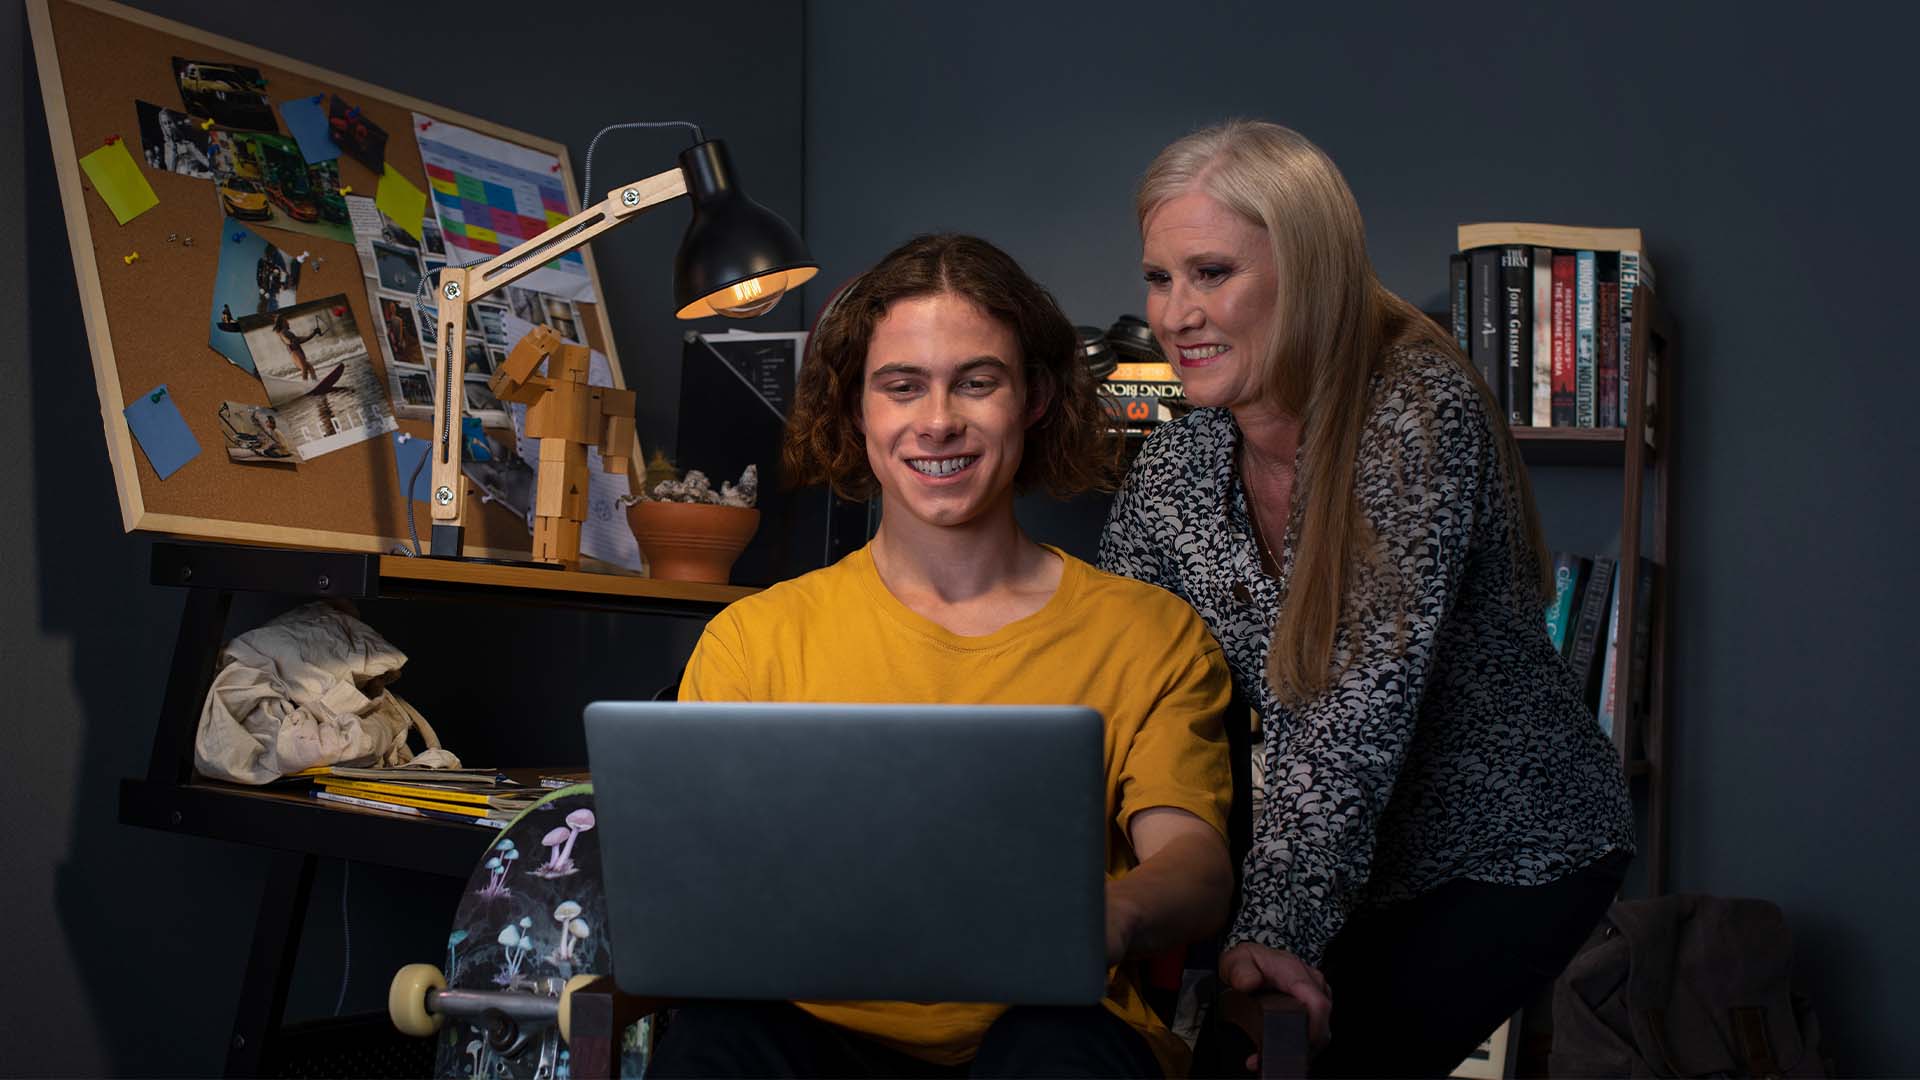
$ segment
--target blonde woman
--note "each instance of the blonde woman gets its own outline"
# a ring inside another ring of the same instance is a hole
[[[1100,549],[1102,568],[1165,586],[1195,606],[1225,650],[1237,688],[1261,714],[1265,808],[1256,821],[1221,976],[1237,987],[1289,990],[1308,1004],[1319,1075],[1442,1076],[1563,967],[1612,899],[1633,848],[1630,807],[1619,762],[1543,628],[1547,580],[1538,521],[1516,447],[1487,391],[1446,334],[1375,278],[1356,201],[1332,161],[1299,134],[1273,124],[1238,121],[1194,133],[1161,151],[1137,191],[1149,322],[1198,409],[1148,439],[1113,506]]]

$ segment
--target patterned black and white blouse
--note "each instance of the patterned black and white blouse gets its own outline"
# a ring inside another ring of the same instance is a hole
[[[1197,608],[1225,650],[1237,689],[1262,716],[1265,798],[1245,866],[1242,904],[1229,937],[1286,949],[1313,965],[1351,911],[1412,897],[1455,878],[1514,885],[1543,884],[1633,844],[1631,810],[1619,761],[1546,633],[1537,573],[1515,572],[1531,544],[1513,490],[1507,482],[1484,401],[1465,369],[1430,349],[1404,347],[1388,353],[1375,376],[1356,469],[1358,502],[1378,537],[1378,572],[1349,575],[1349,603],[1366,614],[1336,631],[1335,676],[1325,691],[1294,708],[1278,704],[1264,677],[1271,627],[1288,588],[1304,500],[1295,498],[1274,580],[1263,568],[1238,471],[1239,428],[1225,409],[1201,409],[1159,428],[1147,441],[1113,505],[1099,551],[1101,568],[1161,585]]]

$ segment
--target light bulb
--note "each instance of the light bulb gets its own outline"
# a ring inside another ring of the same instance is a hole
[[[788,282],[786,273],[777,271],[735,284],[714,294],[707,301],[719,315],[734,318],[750,318],[763,314],[775,307],[786,290]]]

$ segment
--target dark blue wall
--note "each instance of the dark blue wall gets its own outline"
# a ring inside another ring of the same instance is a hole
[[[1270,118],[1305,132],[1340,163],[1367,217],[1372,255],[1387,285],[1425,307],[1441,306],[1457,222],[1519,220],[1641,227],[1684,340],[1677,361],[1673,586],[1673,885],[1680,890],[1771,897],[1783,905],[1799,938],[1798,960],[1846,1073],[1910,1072],[1920,1061],[1910,1018],[1920,1005],[1906,960],[1920,954],[1920,872],[1906,855],[1917,832],[1914,584],[1904,553],[1915,535],[1916,377],[1907,258],[1914,249],[1911,10],[1848,5],[1779,18],[1753,6],[1674,4],[1567,5],[1142,3],[882,4],[816,0],[808,9],[806,219],[825,283],[836,283],[916,231],[964,229],[996,240],[1054,290],[1076,322],[1103,324],[1142,305],[1130,189],[1156,149],[1195,126],[1236,114]],[[1552,544],[1595,551],[1617,542],[1618,487],[1559,469],[1537,477]],[[1098,502],[1060,509],[1027,502],[1033,531],[1085,551],[1099,527]]]
[[[144,773],[182,597],[147,583],[147,540],[122,534],[26,21],[20,13],[0,21],[0,65],[17,73],[0,85],[0,236],[0,451],[9,462],[0,485],[0,717],[7,718],[0,785],[8,868],[0,876],[0,923],[7,928],[6,1031],[25,1034],[0,1050],[0,1075],[218,1075],[223,1064],[269,855],[263,850],[121,826],[115,821],[118,779]],[[719,7],[468,4],[438,9],[361,0],[302,7],[215,0],[186,6],[148,0],[146,9],[404,93],[568,143],[577,174],[589,139],[605,123],[692,118],[727,140],[754,196],[798,223],[801,169],[801,9],[769,0]],[[693,625],[606,615],[570,616],[387,602],[365,616],[412,657],[396,689],[428,716],[446,743],[475,763],[582,762],[578,705],[591,697],[648,693],[670,678],[692,643]],[[594,244],[628,384],[640,390],[639,429],[648,446],[673,446],[683,327],[672,318],[670,263],[687,211],[675,203]],[[358,866],[344,895],[353,948],[345,1011],[380,1009],[395,965],[440,956],[459,885],[450,879]],[[321,865],[288,1010],[293,1020],[330,1015],[341,997],[345,960],[341,866]],[[671,132],[611,134],[594,156],[596,187],[669,169],[685,139]],[[273,614],[267,604],[246,603],[235,613],[235,631]],[[801,317],[792,305],[753,328],[791,329]],[[449,678],[480,664],[486,679]]]

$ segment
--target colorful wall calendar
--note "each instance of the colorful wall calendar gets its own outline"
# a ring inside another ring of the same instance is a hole
[[[570,217],[564,175],[558,157],[415,113],[414,128],[435,209],[452,264],[467,265],[493,258]],[[524,288],[577,301],[596,300],[583,257],[577,250],[559,257],[515,283]]]

